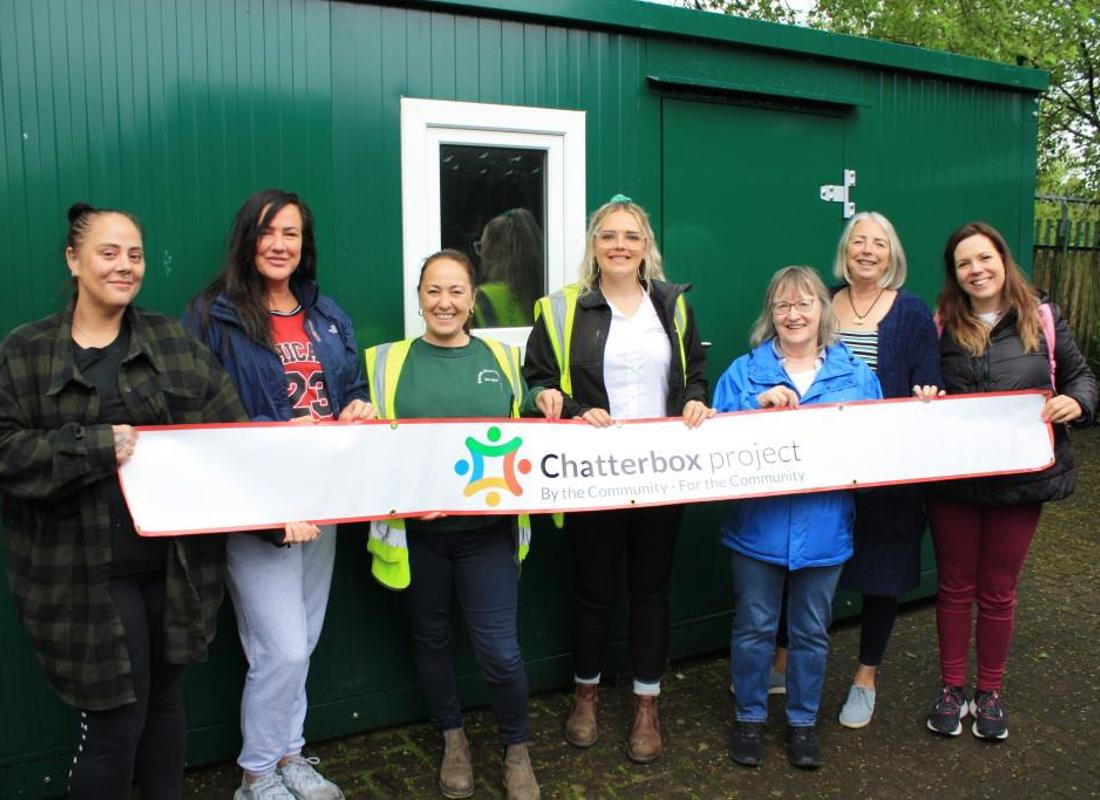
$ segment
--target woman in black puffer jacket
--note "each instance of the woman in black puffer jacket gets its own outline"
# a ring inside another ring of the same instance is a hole
[[[937,620],[943,690],[928,716],[928,727],[937,734],[956,735],[962,731],[961,717],[974,714],[973,735],[996,742],[1008,736],[1000,690],[1011,636],[1017,583],[1045,501],[1064,499],[1076,488],[1073,458],[1065,423],[1091,424],[1097,400],[1097,384],[1067,326],[1052,306],[1044,302],[1018,269],[1000,232],[977,221],[960,227],[949,238],[944,252],[945,276],[937,312],[942,328],[940,352],[944,386],[948,394],[958,394],[1053,388],[1055,393],[1042,408],[1042,420],[1055,426],[1055,464],[1039,472],[968,479],[940,484],[931,491],[928,506],[939,572]],[[973,700],[967,702],[965,692],[972,608],[978,606],[976,633],[977,679]]]

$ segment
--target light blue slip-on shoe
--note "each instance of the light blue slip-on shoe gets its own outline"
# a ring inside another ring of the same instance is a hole
[[[851,685],[847,699],[842,708],[839,717],[839,723],[843,726],[854,729],[865,727],[870,723],[874,710],[876,694],[875,690],[855,685]]]
[[[768,695],[786,695],[786,675],[785,671],[780,671],[772,670],[769,676]]]

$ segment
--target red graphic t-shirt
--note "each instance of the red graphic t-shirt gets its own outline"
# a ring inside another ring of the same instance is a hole
[[[334,415],[325,383],[322,366],[316,356],[314,347],[305,330],[305,313],[300,308],[289,314],[271,312],[273,339],[288,381],[287,392],[293,418],[311,415],[316,419],[332,418]]]

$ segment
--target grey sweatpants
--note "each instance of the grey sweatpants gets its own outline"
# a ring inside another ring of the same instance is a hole
[[[242,647],[249,664],[241,702],[242,749],[237,762],[242,769],[257,774],[272,771],[282,756],[299,753],[304,745],[303,727],[307,709],[306,686],[310,657],[321,633],[328,600],[335,556],[336,526],[325,525],[316,541],[280,548],[252,534],[230,534],[227,545],[228,586],[234,607]]]

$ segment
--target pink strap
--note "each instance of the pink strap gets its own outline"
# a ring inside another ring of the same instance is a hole
[[[1052,310],[1049,303],[1040,303],[1038,310],[1040,323],[1044,336],[1046,345],[1051,383],[1052,388],[1057,392],[1055,379],[1056,371],[1055,342],[1055,325]],[[937,331],[937,337],[942,339],[943,327],[937,311],[932,317]]]
[[[1047,303],[1041,303],[1038,310],[1040,323],[1046,343],[1051,383],[1053,389],[1057,392],[1055,379],[1056,371],[1055,342],[1056,338],[1054,321],[1051,306]]]

